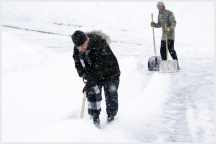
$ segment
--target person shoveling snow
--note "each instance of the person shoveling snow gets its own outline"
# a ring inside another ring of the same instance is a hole
[[[160,51],[162,60],[166,60],[167,59],[166,52],[166,36],[165,36],[167,33],[168,45],[168,49],[173,60],[177,60],[177,69],[180,70],[180,68],[177,55],[175,49],[174,50],[175,33],[176,21],[173,12],[170,11],[166,9],[165,10],[165,6],[163,2],[158,2],[157,5],[157,7],[159,11],[158,19],[158,23],[152,22],[151,23],[151,27],[159,28],[162,27],[163,33],[162,32],[161,46]],[[165,23],[167,27],[165,29]]]
[[[73,58],[75,62],[75,66],[80,77],[88,81],[83,89],[83,93],[86,92],[87,99],[88,103],[88,112],[92,119],[94,124],[100,129],[100,121],[99,117],[101,109],[101,102],[102,98],[101,93],[102,87],[104,87],[105,98],[106,102],[107,122],[113,121],[117,113],[118,109],[118,89],[119,85],[120,71],[118,62],[109,45],[110,44],[110,40],[109,36],[99,31],[94,31],[86,33],[79,30],[76,30],[71,37],[74,44],[74,49]]]

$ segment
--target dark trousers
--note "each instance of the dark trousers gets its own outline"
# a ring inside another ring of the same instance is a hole
[[[118,109],[118,93],[119,79],[114,79],[116,80],[111,79],[103,82],[99,82],[93,87],[89,88],[89,89],[87,92],[88,110],[89,115],[94,118],[95,116],[99,116],[100,114],[101,109],[102,93],[102,87],[104,87],[105,98],[106,104],[106,111],[108,116],[116,116]]]
[[[168,49],[170,54],[173,59],[173,60],[177,60],[178,61],[177,53],[176,52],[174,48],[174,40],[168,40]],[[161,43],[160,51],[162,60],[166,60],[167,59],[166,56],[166,41],[164,40],[162,40]]]

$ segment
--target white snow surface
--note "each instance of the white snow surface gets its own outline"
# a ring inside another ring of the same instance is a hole
[[[154,13],[154,20],[157,21],[157,11],[155,2],[117,2],[113,3],[109,2],[75,2],[49,3],[31,2],[27,3],[3,2],[2,7],[2,138],[3,142],[129,142],[209,142],[214,141],[214,37],[214,2],[165,2],[166,8],[174,12],[177,22],[175,48],[177,52],[181,69],[178,73],[168,73],[150,72],[147,68],[147,60],[154,55],[151,23],[151,13]],[[121,73],[119,90],[119,110],[115,120],[110,124],[106,124],[106,109],[103,92],[102,111],[100,116],[101,122],[101,129],[97,129],[92,123],[86,109],[83,120],[79,118],[82,99],[82,89],[84,85],[75,68],[72,56],[73,52],[73,45],[70,36],[77,29],[88,31],[95,29],[101,30],[111,36],[112,41],[111,47],[119,62]],[[157,52],[159,56],[161,29],[155,29]],[[57,33],[62,35],[49,34],[6,27],[4,25],[34,30]]]

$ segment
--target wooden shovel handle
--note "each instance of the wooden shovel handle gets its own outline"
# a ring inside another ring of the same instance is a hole
[[[166,57],[168,63],[168,43],[167,32],[165,33],[166,43]],[[165,29],[166,27],[166,22],[165,24]]]
[[[156,54],[156,49],[155,38],[154,27],[152,27],[153,34],[153,38],[154,48],[155,56]],[[153,13],[151,13],[152,23],[153,21]]]
[[[83,95],[83,99],[81,109],[80,118],[82,119],[84,117],[84,113],[86,100],[86,90]]]

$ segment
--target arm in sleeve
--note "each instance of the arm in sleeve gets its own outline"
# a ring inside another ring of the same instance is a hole
[[[172,12],[169,18],[170,24],[171,22],[171,26],[174,30],[176,26],[176,22],[173,12]]]
[[[161,26],[160,20],[159,19],[159,15],[158,18],[158,23],[156,23],[155,28],[160,28]]]
[[[73,58],[75,63],[75,67],[77,70],[79,76],[82,77],[83,77],[83,76],[85,73],[84,69],[80,61],[79,55],[79,51],[78,50],[77,51],[75,47],[74,49]]]

